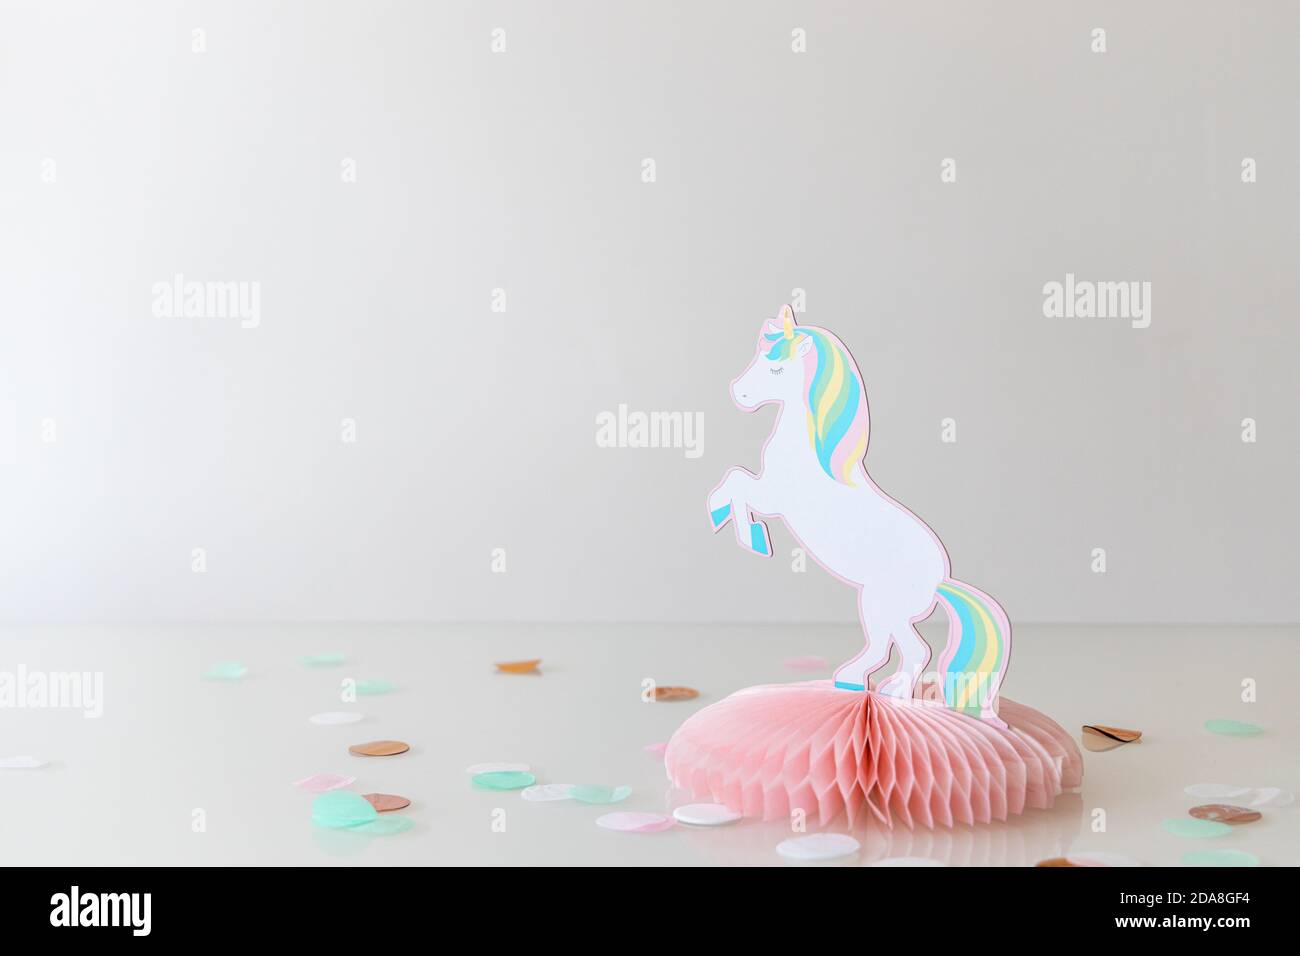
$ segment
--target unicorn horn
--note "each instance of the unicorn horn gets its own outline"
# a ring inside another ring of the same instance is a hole
[[[780,314],[783,322],[784,337],[791,340],[794,336],[794,317],[792,308],[788,305],[782,307]]]

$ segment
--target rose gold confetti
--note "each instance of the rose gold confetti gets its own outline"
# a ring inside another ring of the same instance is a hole
[[[670,701],[694,699],[699,696],[699,691],[693,688],[677,686],[657,686],[654,690],[655,701]]]
[[[391,756],[407,752],[410,748],[407,743],[393,740],[380,740],[354,745],[348,748],[351,754],[361,756]]]
[[[1095,752],[1105,752],[1138,740],[1141,736],[1141,731],[1098,725],[1083,725],[1082,741],[1086,749]]]
[[[541,659],[528,660],[504,662],[496,662],[495,667],[501,672],[506,673],[519,674],[536,672],[541,662]]]
[[[1197,819],[1214,821],[1230,824],[1242,824],[1260,820],[1262,815],[1259,811],[1244,807],[1222,804],[1208,804],[1189,808],[1189,815]]]
[[[1142,731],[1099,725],[1083,725],[1083,731],[1096,734],[1100,734],[1124,743],[1132,742],[1139,739],[1142,735]]]
[[[377,793],[371,793],[362,795],[378,812],[382,813],[400,810],[410,806],[411,801],[405,797],[397,795]]]
[[[1058,857],[1042,860],[1035,864],[1036,867],[1076,867],[1080,865],[1065,857]]]

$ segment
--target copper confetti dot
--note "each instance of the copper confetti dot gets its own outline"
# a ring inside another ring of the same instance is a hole
[[[1080,865],[1064,857],[1056,857],[1043,860],[1035,864],[1035,867],[1077,867]]]
[[[1099,725],[1083,725],[1083,731],[1098,734],[1126,743],[1139,739],[1142,735],[1142,731]]]
[[[505,662],[496,662],[495,667],[501,672],[514,674],[531,673],[537,671],[538,667],[541,663],[541,659]]]
[[[694,699],[699,696],[699,691],[693,688],[687,687],[665,686],[657,686],[654,691],[655,701],[669,701]]]
[[[362,795],[378,812],[382,813],[404,809],[409,806],[411,802],[408,798],[397,795],[376,793]]]
[[[1083,725],[1082,741],[1086,749],[1096,752],[1104,752],[1137,740],[1141,738],[1141,731],[1100,725]]]
[[[1197,819],[1207,820],[1231,824],[1242,824],[1256,821],[1260,819],[1262,815],[1259,811],[1244,807],[1222,804],[1208,804],[1194,807],[1189,809],[1189,815]]]
[[[348,748],[351,754],[361,756],[391,756],[407,752],[410,748],[407,743],[393,740],[380,740],[354,745]]]

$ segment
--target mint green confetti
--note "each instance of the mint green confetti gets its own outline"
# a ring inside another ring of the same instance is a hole
[[[1198,851],[1186,853],[1182,859],[1183,864],[1187,866],[1218,867],[1254,867],[1259,865],[1258,859],[1252,854],[1239,850],[1224,849],[1220,850]]]
[[[378,695],[388,693],[394,689],[394,684],[390,681],[383,679],[369,679],[356,681],[355,688],[357,693],[363,695]]]
[[[413,823],[409,818],[390,814],[380,816],[377,820],[354,827],[353,832],[363,833],[386,836],[404,832],[412,828]]]
[[[1216,734],[1234,736],[1253,736],[1263,733],[1263,728],[1254,724],[1228,719],[1212,719],[1205,722],[1205,730]]]
[[[378,813],[372,805],[360,795],[347,790],[334,790],[320,794],[313,799],[311,810],[313,823],[318,826],[332,828],[356,827],[374,822],[378,817]]]
[[[1164,830],[1176,836],[1191,838],[1208,838],[1226,835],[1233,831],[1233,826],[1221,822],[1191,818],[1172,818],[1163,820],[1161,825]]]
[[[248,670],[247,666],[239,662],[229,661],[216,664],[203,675],[206,680],[233,681],[242,679],[246,674]]]
[[[476,774],[471,779],[472,784],[475,789],[495,791],[505,791],[523,789],[536,783],[536,777],[531,772],[491,772]]]
[[[343,664],[346,659],[344,655],[340,653],[329,653],[324,654],[305,656],[301,658],[301,663],[306,666],[311,667],[318,667],[333,666]]]
[[[579,784],[573,786],[570,792],[572,798],[584,803],[593,804],[608,804],[620,802],[628,797],[631,793],[631,788],[627,786],[609,787],[611,786]]]

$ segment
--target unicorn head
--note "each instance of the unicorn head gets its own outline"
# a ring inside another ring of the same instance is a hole
[[[770,403],[801,403],[806,411],[810,446],[825,474],[837,482],[852,485],[854,472],[865,454],[869,430],[867,404],[860,371],[844,345],[831,332],[815,327],[797,325],[792,307],[783,305],[778,320],[765,322],[759,334],[757,353],[748,368],[731,384],[733,400],[748,412]]]

